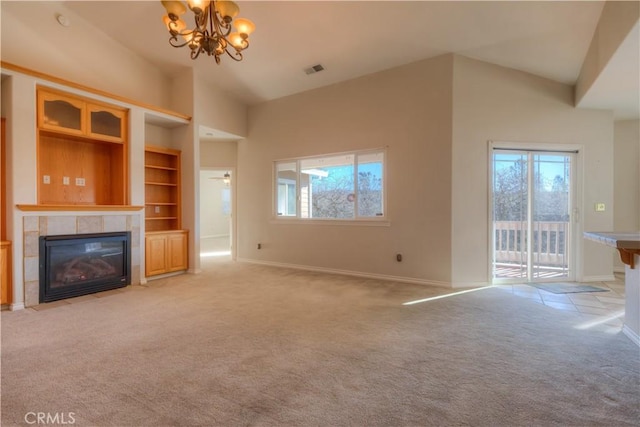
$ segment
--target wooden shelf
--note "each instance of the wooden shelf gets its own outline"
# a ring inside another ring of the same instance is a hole
[[[47,204],[39,204],[35,205],[29,204],[19,204],[15,206],[22,211],[139,211],[145,208],[144,206],[130,205],[79,205]]]
[[[155,232],[181,229],[181,202],[180,173],[181,155],[180,151],[161,147],[145,146],[145,215],[147,232]]]
[[[177,168],[173,167],[169,167],[159,166],[147,164],[148,165],[145,165],[146,168],[155,169],[166,170],[177,171]]]
[[[154,182],[153,182],[145,182],[146,185],[166,186],[177,186],[177,184],[175,183]]]

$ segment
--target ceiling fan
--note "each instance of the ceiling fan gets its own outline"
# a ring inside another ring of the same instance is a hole
[[[229,185],[231,181],[231,176],[228,171],[224,173],[223,177],[210,177],[207,179],[218,180],[223,180],[223,181],[225,185]]]

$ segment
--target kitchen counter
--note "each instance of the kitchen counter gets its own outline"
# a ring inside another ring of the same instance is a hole
[[[623,328],[623,332],[635,343],[640,347],[640,232],[584,232],[585,239],[593,241],[615,248],[619,253],[622,261],[625,265],[625,319]]]
[[[620,254],[622,262],[634,269],[636,263],[633,255],[636,254],[636,255],[640,254],[640,232],[585,232],[584,237],[589,240],[595,241],[617,249]]]

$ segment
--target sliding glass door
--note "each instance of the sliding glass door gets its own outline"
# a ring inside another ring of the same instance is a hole
[[[573,280],[571,217],[574,191],[572,173],[575,153],[555,152],[521,151],[501,149],[494,149],[492,157],[492,209],[493,251],[492,268],[494,280],[517,281]]]

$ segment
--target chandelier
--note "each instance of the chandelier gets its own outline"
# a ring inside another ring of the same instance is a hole
[[[188,46],[191,50],[191,59],[196,59],[203,51],[209,56],[213,55],[217,64],[220,64],[220,56],[226,53],[234,60],[239,61],[243,59],[242,51],[249,47],[249,35],[255,30],[255,25],[250,20],[236,17],[240,11],[238,5],[232,1],[224,0],[187,0],[188,8],[193,12],[195,21],[195,28],[188,30],[186,22],[180,17],[188,10],[182,1],[161,1],[167,12],[163,20],[171,36],[169,40],[170,45],[177,48]],[[236,29],[232,33],[232,28]]]

